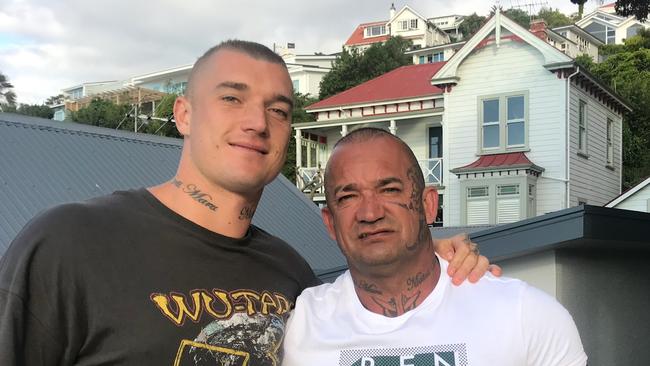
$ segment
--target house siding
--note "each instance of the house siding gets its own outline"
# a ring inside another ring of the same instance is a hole
[[[478,98],[487,95],[524,91],[528,91],[528,138],[530,151],[525,152],[532,162],[546,169],[544,173],[537,181],[537,215],[564,208],[564,184],[561,180],[565,174],[564,158],[565,104],[565,82],[543,68],[544,60],[541,54],[533,47],[524,43],[503,41],[498,49],[495,44],[476,50],[459,66],[458,73],[460,81],[446,97],[445,112],[445,144],[450,152],[446,155],[445,170],[463,166],[475,161],[479,152]],[[452,174],[446,181],[446,218],[445,225],[461,225],[460,194],[460,180]],[[504,32],[501,37],[509,35]],[[497,55],[499,62],[495,62]]]
[[[571,207],[577,205],[579,200],[584,201],[588,204],[602,206],[620,194],[621,176],[622,117],[616,113],[580,88],[572,84],[570,100],[570,198]],[[580,99],[587,103],[586,111],[587,129],[587,157],[578,154],[578,110]],[[613,131],[613,170],[607,167],[607,150],[606,131],[608,117],[614,122]]]
[[[618,204],[615,208],[619,209],[623,209],[644,212],[650,212],[650,185],[646,185],[645,187],[626,199],[622,202]]]

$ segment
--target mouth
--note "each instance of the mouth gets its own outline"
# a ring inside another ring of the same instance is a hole
[[[264,155],[268,154],[268,149],[265,147],[261,145],[252,143],[238,142],[233,142],[235,143],[229,143],[229,145],[235,148],[259,154]]]
[[[376,230],[372,231],[364,232],[358,235],[358,238],[362,240],[372,239],[379,238],[390,235],[390,234],[394,233],[394,231],[386,229],[382,229],[380,230]]]

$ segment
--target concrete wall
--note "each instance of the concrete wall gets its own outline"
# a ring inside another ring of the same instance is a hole
[[[649,253],[593,251],[558,251],[556,255],[558,270],[557,298],[571,313],[578,327],[585,350],[589,356],[589,366],[608,365],[650,365],[650,311],[650,267],[648,263]]]

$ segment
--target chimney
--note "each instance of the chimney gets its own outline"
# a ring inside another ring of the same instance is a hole
[[[539,38],[546,42],[547,38],[547,26],[546,22],[542,19],[534,19],[536,20],[531,20],[530,27],[530,32],[537,36]]]
[[[395,3],[391,3],[390,14],[390,19],[388,20],[392,20],[395,15],[396,11],[394,4]]]

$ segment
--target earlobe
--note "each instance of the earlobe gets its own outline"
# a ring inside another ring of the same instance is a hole
[[[431,224],[434,222],[437,215],[438,205],[438,195],[437,190],[433,187],[425,187],[423,194],[423,205],[425,212],[426,220],[427,224]]]
[[[179,132],[182,136],[186,137],[190,135],[191,108],[191,103],[185,96],[180,96],[175,99],[173,110],[176,123],[176,127]]]
[[[321,213],[323,221],[330,237],[332,240],[336,241],[336,237],[332,214],[328,207],[326,207],[321,209]]]

